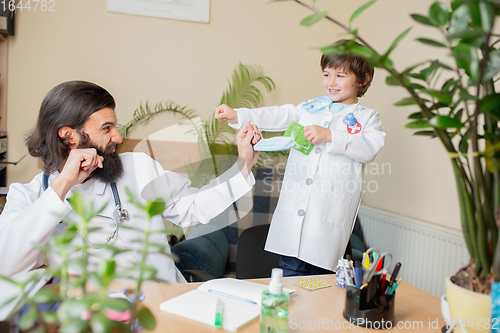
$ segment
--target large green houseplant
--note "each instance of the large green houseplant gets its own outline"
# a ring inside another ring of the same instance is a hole
[[[194,120],[200,117],[195,110],[186,106],[181,106],[171,101],[157,103],[151,108],[147,102],[141,105],[134,111],[133,118],[127,124],[117,126],[124,140],[128,137],[131,129],[140,124],[146,124],[157,115],[165,113],[172,114],[182,120],[191,122],[199,141],[198,147],[200,157],[208,157],[200,163],[194,163],[186,166],[186,170],[193,186],[204,185],[210,177],[219,175],[219,169],[226,170],[234,161],[237,155],[235,136],[236,131],[225,123],[218,122],[211,113],[208,119],[197,124]],[[263,73],[262,67],[256,66],[239,64],[233,69],[231,80],[228,80],[228,87],[224,90],[218,105],[226,104],[234,108],[254,108],[259,106],[263,99],[263,95],[258,85],[265,88],[268,93],[275,89],[274,81]],[[261,152],[256,167],[266,163],[273,163],[287,156],[288,152]],[[264,133],[265,137],[279,135],[279,133]]]
[[[387,84],[404,88],[409,96],[394,104],[398,106],[414,105],[417,111],[409,116],[410,122],[405,126],[416,130],[415,135],[433,137],[441,142],[450,158],[454,170],[460,206],[462,230],[471,259],[471,263],[453,278],[455,283],[475,291],[488,294],[491,281],[500,279],[500,245],[498,227],[500,199],[500,130],[498,124],[500,117],[500,94],[496,93],[494,83],[500,71],[499,35],[495,31],[495,24],[499,17],[500,0],[452,0],[451,5],[436,1],[429,7],[428,13],[411,15],[416,22],[434,28],[441,38],[417,38],[418,42],[447,50],[450,55],[450,61],[443,62],[438,59],[423,58],[421,62],[403,70],[397,70],[390,54],[411,28],[398,35],[386,51],[380,53],[358,34],[358,30],[351,26],[354,19],[377,0],[370,0],[353,13],[347,27],[317,7],[316,0],[311,5],[299,0],[271,0],[270,2],[293,1],[310,9],[315,12],[301,21],[302,25],[308,26],[325,19],[341,27],[351,36],[350,41],[342,45],[324,47],[321,52],[333,54],[349,53],[366,58],[371,64],[388,72]],[[355,45],[354,40],[359,40],[364,46]]]

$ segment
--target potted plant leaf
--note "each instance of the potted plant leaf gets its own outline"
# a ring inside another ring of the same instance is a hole
[[[144,214],[144,228],[126,227],[134,230],[143,236],[134,241],[142,249],[138,263],[132,263],[129,267],[119,269],[114,257],[118,254],[132,251],[109,244],[89,243],[88,239],[92,239],[92,234],[97,232],[101,228],[92,227],[89,223],[106,207],[107,203],[100,207],[95,207],[92,202],[86,203],[79,192],[75,191],[69,200],[78,218],[78,222],[64,218],[62,222],[68,224],[61,234],[52,236],[47,245],[34,244],[46,256],[58,256],[60,263],[46,268],[42,274],[49,274],[58,282],[46,286],[34,294],[30,293],[30,287],[34,281],[38,281],[41,275],[33,274],[27,280],[20,282],[10,277],[0,276],[1,280],[17,285],[21,291],[20,297],[15,297],[0,306],[6,306],[13,302],[17,302],[8,319],[12,320],[18,315],[18,328],[24,332],[136,332],[142,329],[153,330],[157,323],[149,308],[141,304],[141,285],[147,281],[157,281],[156,270],[146,264],[146,257],[152,253],[160,253],[164,255],[171,255],[164,245],[152,242],[151,218],[165,210],[165,202],[161,200],[140,203],[127,188],[130,201]],[[109,290],[114,279],[133,279],[133,289],[118,293]],[[111,252],[110,258],[97,256],[89,251],[91,246]],[[76,268],[83,273],[77,276],[71,276],[69,272],[71,268]],[[82,236],[85,242],[73,242],[73,238]],[[81,256],[72,256],[76,252],[80,252]],[[168,233],[170,231],[166,229],[160,232]]]
[[[218,122],[211,113],[209,119],[198,125],[193,120],[199,117],[195,110],[185,106],[181,106],[171,101],[157,103],[153,108],[146,103],[134,111],[133,119],[124,125],[117,125],[123,139],[127,138],[131,129],[140,124],[146,124],[157,115],[164,113],[170,113],[181,119],[190,121],[197,135],[199,141],[207,144],[199,144],[198,148],[202,150],[208,147],[208,151],[200,151],[200,156],[209,156],[210,158],[198,164],[186,165],[187,173],[194,187],[205,183],[207,178],[218,175],[218,167],[224,170],[234,162],[237,155],[237,151],[234,136],[236,131],[225,123]],[[256,83],[264,87],[268,93],[275,89],[274,81],[263,73],[262,69],[258,66],[244,65],[240,63],[234,69],[228,86],[223,93],[218,105],[226,104],[234,108],[254,108],[259,106],[263,99],[263,94]],[[256,167],[268,163],[273,163],[287,156],[289,152],[261,152]],[[267,137],[281,134],[279,132],[267,133],[262,134]]]
[[[407,35],[411,27],[396,36],[387,51],[379,52],[358,34],[358,30],[350,25],[359,15],[377,0],[368,1],[351,15],[348,27],[315,6],[316,0],[309,5],[299,0],[271,0],[270,2],[291,1],[309,8],[314,13],[300,21],[305,27],[326,19],[345,30],[351,37],[349,41],[340,45],[322,47],[322,52],[333,54],[351,54],[365,58],[373,65],[386,71],[389,75],[386,81],[388,85],[402,87],[409,95],[394,104],[398,106],[414,105],[419,110],[409,116],[410,121],[405,127],[417,130],[414,135],[425,136],[439,140],[445,148],[453,167],[460,207],[462,231],[471,259],[469,264],[451,277],[447,284],[448,299],[453,318],[465,318],[462,314],[453,313],[457,308],[464,308],[471,312],[466,305],[477,308],[470,300],[462,300],[459,305],[449,293],[456,285],[479,294],[490,294],[490,282],[500,279],[500,244],[498,231],[500,199],[500,94],[496,93],[494,84],[500,73],[499,35],[494,30],[499,17],[500,4],[499,0],[454,0],[447,4],[437,1],[433,3],[425,14],[411,14],[412,20],[436,30],[440,38],[417,38],[419,43],[447,50],[451,58],[445,64],[439,59],[425,57],[429,53],[421,52],[424,56],[419,63],[399,71],[390,55],[401,40]],[[486,312],[479,317],[490,319],[489,300],[486,296]],[[355,45],[357,39],[363,46]]]

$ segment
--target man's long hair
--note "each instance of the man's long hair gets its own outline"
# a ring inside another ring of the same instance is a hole
[[[69,154],[70,150],[67,143],[64,138],[60,138],[58,132],[61,127],[68,126],[73,129],[81,129],[92,114],[106,107],[115,109],[115,102],[110,93],[103,88],[95,84],[84,81],[69,81],[60,84],[52,89],[46,96],[43,101],[40,108],[38,119],[35,129],[28,135],[25,141],[31,156],[42,158],[45,173],[48,174],[62,167]]]

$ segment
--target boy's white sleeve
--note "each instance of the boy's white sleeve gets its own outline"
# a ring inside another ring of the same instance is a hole
[[[249,122],[255,124],[260,130],[267,131],[285,131],[292,120],[298,122],[302,113],[302,109],[300,105],[296,106],[292,104],[285,104],[287,105],[266,107],[252,109],[240,108],[235,110],[238,112],[238,123],[229,123],[229,126],[239,130],[245,123]]]
[[[342,154],[354,160],[364,163],[368,163],[374,160],[375,157],[384,145],[386,134],[381,129],[381,121],[378,112],[374,110],[374,113],[367,122],[363,131],[358,134],[354,135],[339,130],[331,129],[332,137],[332,142],[326,143],[326,149],[328,153],[337,154]]]

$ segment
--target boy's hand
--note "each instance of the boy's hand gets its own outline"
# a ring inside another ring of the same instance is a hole
[[[314,144],[321,142],[331,142],[332,140],[331,132],[329,128],[325,128],[321,126],[315,125],[304,126],[304,135],[306,139],[309,143]]]
[[[215,109],[215,118],[220,121],[226,121],[230,123],[237,123],[238,121],[237,111],[236,111],[230,107],[224,104],[221,105]]]

